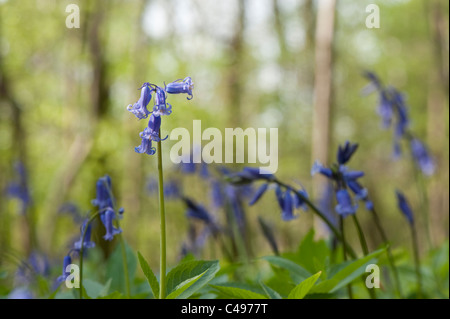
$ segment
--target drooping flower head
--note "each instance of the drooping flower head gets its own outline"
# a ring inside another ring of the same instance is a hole
[[[113,220],[122,216],[123,212],[123,208],[121,208],[117,211],[118,215],[117,217],[115,210],[115,200],[113,196],[112,190],[111,179],[107,174],[106,176],[99,178],[96,185],[97,187],[97,197],[91,203],[99,208],[100,218],[106,230],[106,234],[103,238],[108,241],[113,240],[113,236],[122,232],[122,230],[113,226]]]
[[[134,105],[130,104],[128,105],[127,109],[132,113],[139,119],[143,119],[147,118],[150,113],[147,108],[148,105],[151,100],[151,94],[154,90],[148,82],[145,82],[140,89],[141,90],[141,94],[140,98]]]
[[[149,155],[155,155],[156,149],[152,145],[152,141],[158,142],[167,139],[168,135],[163,139],[160,138],[161,117],[156,115],[152,114],[148,123],[148,125],[144,130],[144,131],[139,134],[142,140],[141,145],[135,148],[136,153],[145,153]]]
[[[153,109],[153,113],[155,116],[170,115],[172,112],[172,107],[166,100],[166,92],[162,88],[157,86],[156,89],[155,99],[155,103]]]
[[[107,241],[109,241],[113,240],[114,236],[121,233],[123,231],[119,228],[115,228],[113,224],[113,220],[116,219],[116,214],[113,209],[109,208],[108,208],[105,213],[101,214],[100,217],[103,224],[106,230],[106,234],[102,237]]]
[[[398,207],[407,219],[410,225],[413,225],[414,223],[414,218],[412,210],[404,194],[398,190],[396,190],[396,194]]]
[[[335,210],[340,216],[345,217],[349,215],[355,214],[357,209],[357,205],[353,203],[351,198],[347,190],[345,189],[340,189],[336,192],[336,196],[337,204]]]
[[[183,93],[188,94],[187,100],[191,100],[193,98],[192,89],[193,91],[194,84],[191,78],[190,77],[186,77],[182,82],[181,79],[180,79],[168,84],[165,89],[167,93],[174,94],[178,94]]]
[[[344,146],[338,146],[337,159],[337,164],[333,165],[332,168],[324,167],[320,162],[316,161],[311,170],[312,175],[319,173],[335,183],[336,197],[338,204],[335,208],[338,214],[344,217],[356,213],[357,205],[353,203],[350,195],[347,190],[348,188],[354,193],[357,200],[363,200],[365,203],[368,210],[373,210],[373,202],[369,199],[367,189],[362,186],[358,180],[359,179],[364,176],[364,172],[349,170],[346,165],[358,148],[358,144],[353,144],[347,141]]]
[[[74,247],[75,250],[81,250],[81,248],[91,248],[95,247],[95,242],[91,241],[91,237],[92,225],[88,223],[88,219],[86,219],[83,223],[81,227],[81,233],[79,241],[75,242]],[[83,233],[84,235],[84,241],[83,238]]]
[[[57,281],[60,282],[64,282],[66,279],[70,274],[70,272],[66,271],[67,267],[71,264],[72,264],[72,260],[69,252],[64,258],[63,263],[62,275],[58,277]]]

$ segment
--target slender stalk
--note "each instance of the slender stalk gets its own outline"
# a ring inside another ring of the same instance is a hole
[[[123,267],[124,271],[125,283],[126,294],[127,298],[130,298],[131,292],[130,286],[130,282],[127,258],[126,251],[125,242],[122,234],[123,233],[119,234],[119,239],[121,247],[121,251]],[[112,191],[109,186],[108,183],[104,182],[104,186],[105,186],[109,194],[113,207],[114,212],[117,212],[117,208],[115,198],[113,195]],[[119,227],[120,229],[119,221],[117,217],[116,221],[118,229]]]
[[[375,209],[373,207],[371,211],[371,212],[377,229],[384,243],[387,244],[387,253],[388,261],[394,276],[394,280],[398,297],[402,298],[402,295],[401,286],[398,273],[392,253],[390,243],[384,230],[378,215]]]
[[[415,176],[417,188],[418,194],[419,192],[421,211],[422,218],[424,225],[425,231],[428,248],[431,249],[433,248],[433,245],[431,237],[430,224],[430,216],[428,208],[428,201],[427,188],[424,181],[423,175],[416,164],[415,166]]]
[[[339,217],[340,226],[340,230],[342,235],[342,239],[345,240],[344,224],[344,220],[342,216]],[[349,298],[349,299],[353,299],[353,297],[352,286],[350,282],[347,286],[347,290]],[[346,261],[347,259],[347,249],[345,245],[343,245],[343,260]]]
[[[91,223],[101,212],[102,211],[98,211],[93,215],[92,215],[86,223],[86,225],[84,228],[81,238],[81,245],[79,255],[79,260],[80,264],[79,271],[79,283],[80,281],[79,299],[83,299],[82,293],[83,287],[82,283],[83,281],[83,263],[84,247],[84,243],[86,232],[88,228]]]
[[[294,192],[311,208],[314,213],[324,221],[336,237],[343,245],[346,249],[347,253],[353,258],[356,259],[357,257],[354,251],[351,247],[345,240],[341,233],[325,215],[307,198],[302,194],[295,189],[284,183],[274,178],[273,182],[279,185],[289,189]]]
[[[352,215],[353,220],[355,225],[356,226],[359,238],[364,255],[367,256],[369,253],[368,245],[363,232],[360,224],[357,218],[356,214],[354,215]],[[374,289],[372,288],[367,288],[370,295],[371,299],[376,299],[376,294]],[[365,278],[368,276],[363,276],[365,280]]]
[[[364,255],[367,256],[369,253],[368,245],[363,232],[360,224],[356,216],[356,214],[352,215],[352,217],[353,220],[358,233],[359,238]]]
[[[415,269],[417,280],[418,291],[417,296],[419,299],[423,297],[422,288],[422,278],[420,268],[420,264],[419,251],[417,233],[414,223],[413,225],[412,223],[411,228],[412,238],[413,248],[415,267]]]
[[[127,298],[130,298],[131,294],[130,283],[129,273],[128,266],[126,251],[125,241],[122,234],[123,233],[119,234],[119,239],[121,247],[121,251],[123,263],[125,282],[126,294]],[[119,228],[119,224],[117,220],[117,224]]]
[[[161,141],[157,141],[158,167],[159,189],[159,197],[160,219],[160,295],[160,299],[164,299],[166,294],[166,233],[165,216],[164,193],[163,177],[162,156],[162,152]],[[159,136],[161,136],[161,131],[159,131]]]

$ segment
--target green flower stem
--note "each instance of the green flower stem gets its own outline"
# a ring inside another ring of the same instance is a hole
[[[126,252],[125,241],[122,234],[123,233],[119,234],[119,239],[121,247],[121,252],[124,271],[126,295],[129,299],[131,295],[130,282],[127,258]],[[115,199],[112,192],[108,184],[109,183],[103,182],[109,194],[109,197],[112,199],[112,203],[114,212],[117,212]],[[120,228],[119,221],[118,217],[116,220],[117,227]]]
[[[363,232],[360,224],[355,213],[354,215],[353,213],[352,218],[353,220],[358,233],[359,238],[364,255],[365,256],[367,256],[369,253],[368,245]]]
[[[126,251],[125,241],[122,234],[123,233],[119,234],[119,239],[121,247],[121,251],[123,263],[125,282],[126,294],[127,298],[130,298],[131,294],[130,283],[129,273],[128,266]],[[117,225],[119,228],[119,223],[117,220]]]
[[[304,201],[312,210],[312,211],[324,221],[336,237],[343,245],[346,249],[347,253],[353,258],[356,259],[357,257],[354,251],[351,247],[345,240],[341,233],[325,215],[307,198],[302,194],[295,189],[284,183],[274,178],[273,182],[290,190],[296,193],[296,195]]]
[[[342,235],[342,239],[345,240],[344,223],[344,219],[341,215],[339,218],[340,230]],[[353,297],[352,286],[350,282],[347,286],[347,291],[348,293],[349,299],[353,299]],[[345,245],[343,245],[343,260],[346,261],[347,259],[347,250]]]
[[[166,234],[165,215],[164,194],[163,177],[162,156],[162,152],[161,141],[158,141],[157,144],[158,168],[159,186],[159,197],[160,219],[160,294],[159,298],[164,299],[166,295]],[[161,136],[161,131],[159,131],[159,136]]]
[[[80,284],[79,293],[79,299],[83,299],[82,293],[83,289],[83,284],[82,286],[83,278],[83,261],[84,247],[84,243],[86,232],[88,228],[91,223],[103,210],[102,211],[98,211],[93,215],[90,217],[85,226],[81,237],[81,245],[79,255],[80,270],[79,271],[79,280]]]
[[[384,243],[387,244],[387,253],[388,261],[394,276],[394,280],[398,297],[402,298],[402,295],[401,286],[398,273],[392,253],[390,243],[385,232],[378,215],[375,209],[373,207],[371,211],[371,212],[377,229]]]
[[[427,191],[427,187],[426,187],[423,175],[417,166],[415,166],[415,177],[419,195],[420,199],[420,204],[423,223],[423,227],[425,228],[425,232],[427,243],[429,249],[434,249],[431,236],[430,225],[429,203]]]
[[[368,245],[366,240],[361,226],[357,218],[356,214],[355,214],[351,216],[353,220],[358,233],[358,235],[361,245],[364,254],[366,257],[369,253]],[[373,288],[369,288],[367,287],[371,299],[376,299],[376,294],[374,289]],[[364,281],[365,283],[365,278],[368,276],[363,275]]]
[[[414,223],[413,225],[412,223],[411,228],[412,237],[413,249],[415,266],[415,270],[417,279],[417,287],[418,291],[417,295],[418,299],[423,297],[422,288],[422,279],[421,272],[420,268],[421,268],[419,255],[419,251],[417,233]]]

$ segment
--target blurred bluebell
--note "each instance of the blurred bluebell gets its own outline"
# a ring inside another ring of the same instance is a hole
[[[402,192],[398,190],[396,190],[396,194],[398,207],[407,219],[410,225],[413,225],[414,223],[414,218],[412,210],[406,198]]]
[[[342,165],[347,163],[358,148],[358,144],[355,143],[353,144],[348,141],[346,141],[343,147],[340,144],[338,147],[337,158],[338,164]]]
[[[91,240],[91,236],[92,224],[87,224],[89,219],[85,219],[81,227],[81,233],[79,241],[75,242],[74,247],[75,250],[81,250],[81,245],[83,240],[83,248],[91,248],[95,247],[95,243]],[[85,233],[84,238],[84,242],[83,239],[83,233]]]
[[[265,183],[258,188],[253,197],[249,203],[250,206],[254,205],[264,194],[268,188],[269,184]]]
[[[23,215],[25,214],[27,209],[31,203],[31,197],[28,184],[28,179],[25,167],[22,162],[16,162],[14,166],[15,170],[17,174],[16,176],[16,180],[9,183],[6,188],[6,195],[11,198],[17,199],[19,201],[20,205],[19,213]]]
[[[291,192],[292,191],[288,189],[284,192],[283,197],[283,203],[282,212],[281,216],[284,221],[289,221],[294,219],[298,217],[298,215],[294,215],[294,206],[293,197]]]
[[[225,200],[222,185],[218,180],[214,179],[211,182],[210,190],[211,194],[212,204],[214,208],[219,208],[224,206]]]
[[[412,138],[410,141],[410,145],[412,156],[416,164],[424,174],[429,176],[434,174],[435,169],[435,165],[434,161],[429,152],[426,146],[420,140],[416,138]]]
[[[329,168],[323,166],[319,161],[315,161],[313,165],[311,170],[311,174],[312,176],[318,173],[319,173],[325,176],[325,177],[332,178],[333,176],[333,171]]]
[[[70,274],[70,272],[67,272],[66,269],[71,263],[72,265],[72,260],[69,251],[69,254],[64,257],[63,264],[62,275],[58,277],[57,281],[60,282],[64,282],[66,279]]]
[[[304,198],[308,199],[309,197],[309,196],[305,189],[301,189],[296,191],[302,195],[302,197],[300,196],[296,193],[293,194],[294,206],[297,209],[301,208],[302,209],[305,211],[309,208],[308,207],[304,199]]]
[[[7,299],[33,299],[33,295],[30,290],[26,287],[19,287],[15,288],[8,294]]]
[[[236,184],[247,184],[257,180],[265,180],[269,181],[274,179],[274,175],[270,173],[262,171],[262,173],[259,168],[251,167],[244,167],[242,171],[238,172],[230,173],[225,176],[226,180],[231,183]]]
[[[340,216],[345,217],[349,215],[355,214],[357,209],[357,204],[353,204],[350,196],[347,190],[345,189],[340,189],[336,191],[336,197],[337,203],[336,208],[335,206],[336,211]]]
[[[70,215],[75,223],[80,223],[83,219],[82,214],[81,216],[81,211],[78,205],[74,203],[70,202],[65,202],[59,207],[58,212],[60,214],[66,214]]]

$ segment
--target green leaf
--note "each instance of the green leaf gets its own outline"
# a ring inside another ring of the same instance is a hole
[[[183,291],[177,298],[187,298],[202,287],[212,279],[218,271],[220,267],[218,260],[215,261],[190,261],[182,263],[178,265],[170,271],[167,275],[167,282],[166,286],[167,294],[169,295],[179,287],[183,287],[179,285],[188,280],[203,274],[202,276]]]
[[[267,297],[261,294],[253,292],[254,291],[247,290],[240,288],[227,286],[211,285],[211,287],[217,290],[228,298],[239,299],[268,299]]]
[[[190,287],[194,284],[204,275],[206,271],[199,275],[186,280],[176,287],[176,289],[165,298],[167,299],[183,299],[183,293]]]
[[[112,280],[113,279],[109,279],[107,283],[103,285],[95,281],[88,279],[84,279],[83,282],[83,286],[85,290],[85,291],[90,298],[95,299],[99,297],[107,296]]]
[[[157,279],[147,262],[141,254],[142,253],[138,252],[138,257],[141,269],[146,277],[149,284],[152,290],[155,299],[159,299],[159,284]]]
[[[266,285],[262,282],[260,282],[260,284],[262,288],[266,294],[270,299],[282,299],[282,298],[279,293],[274,290]]]
[[[345,266],[334,274],[330,279],[323,281],[312,288],[311,291],[313,293],[332,293],[343,287],[357,278],[365,272],[365,265],[373,262],[373,260],[381,254],[385,252],[384,248],[376,251],[368,255],[357,260],[344,263]]]
[[[329,248],[326,242],[323,240],[314,241],[314,229],[311,229],[308,233],[303,239],[298,248],[297,255],[298,263],[302,265],[306,269],[312,273],[316,273],[316,272],[325,268],[325,261],[330,252]]]
[[[123,265],[123,261],[121,248],[121,244],[119,242],[118,244],[109,258],[107,262],[106,269],[106,278],[112,278],[111,287],[111,291],[119,291],[125,293],[126,290],[125,285],[125,274]],[[130,283],[132,283],[132,278],[134,278],[137,266],[137,259],[133,250],[129,246],[125,241],[125,247],[127,263],[129,273]]]
[[[303,299],[308,293],[314,285],[322,273],[320,270],[319,272],[308,278],[303,281],[299,284],[292,290],[288,296],[288,299]]]
[[[290,274],[295,283],[298,283],[302,281],[311,276],[311,273],[310,273],[301,266],[294,262],[288,259],[278,256],[264,256],[266,257],[261,257],[273,265],[280,267],[289,271]]]

